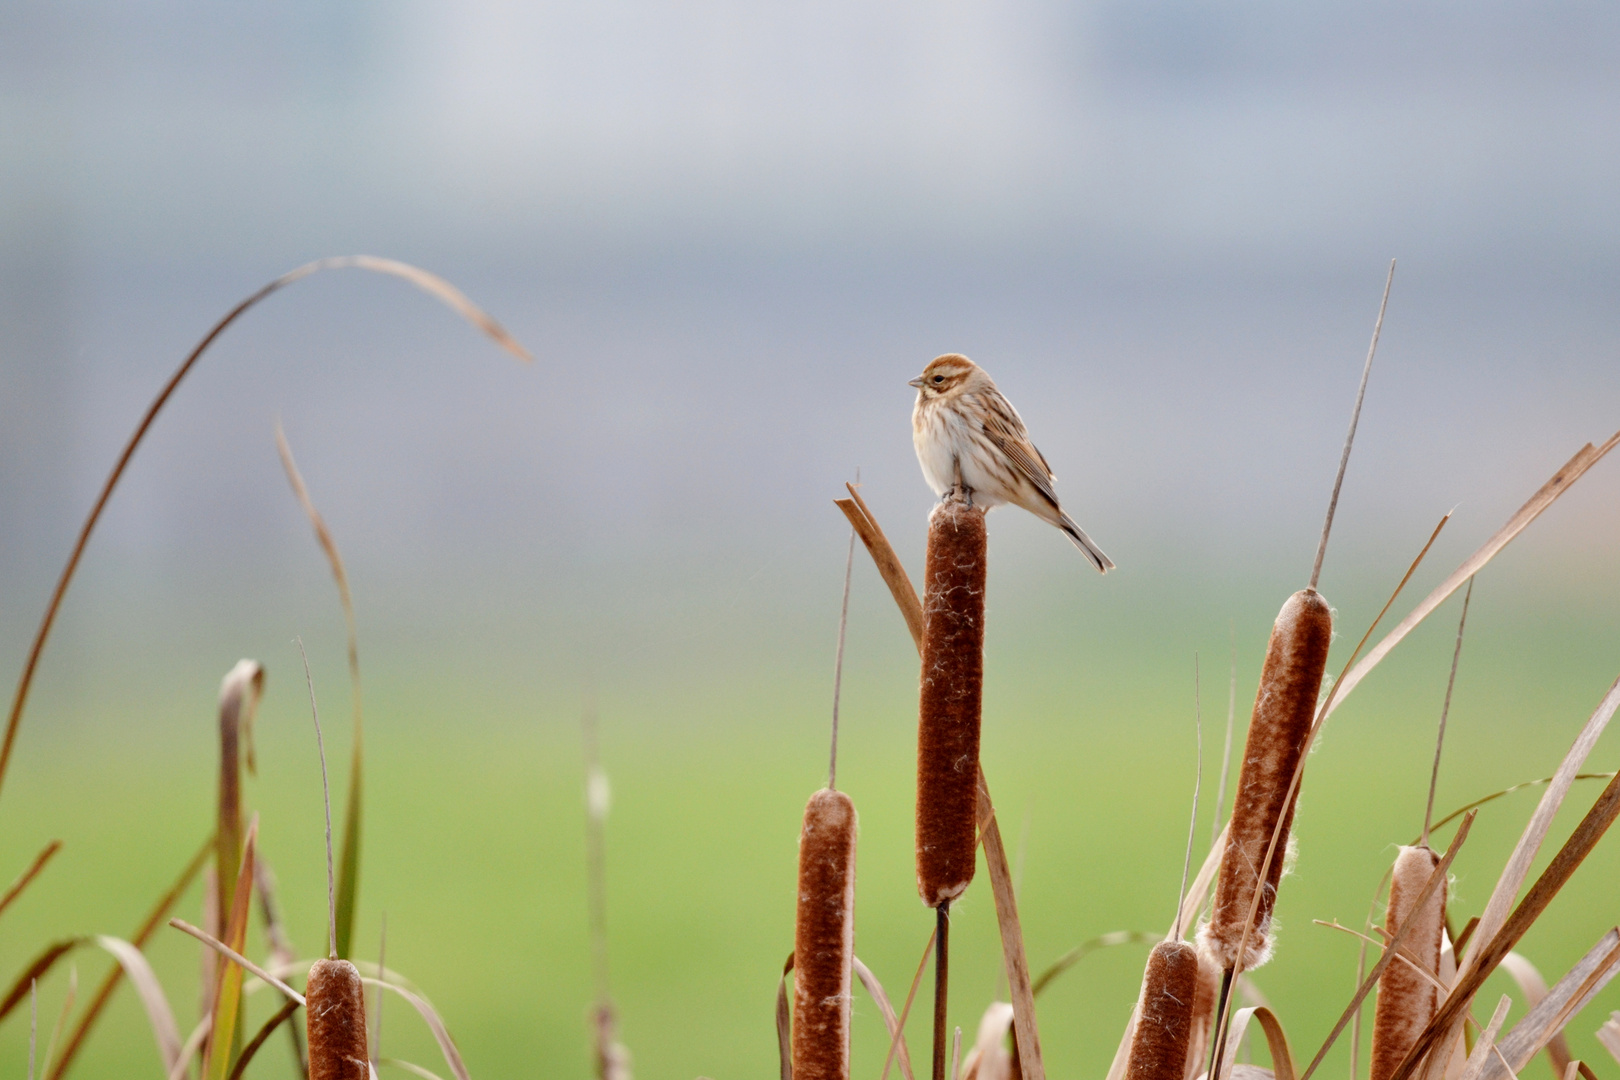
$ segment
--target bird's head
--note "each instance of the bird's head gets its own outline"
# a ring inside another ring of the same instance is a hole
[[[981,369],[965,356],[958,354],[945,354],[936,358],[928,364],[920,376],[910,381],[909,385],[918,389],[921,400],[931,400],[951,393],[966,385],[981,373]]]

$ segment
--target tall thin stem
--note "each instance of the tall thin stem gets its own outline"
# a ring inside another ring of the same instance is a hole
[[[329,959],[337,960],[336,929],[335,878],[333,855],[331,810],[328,774],[312,676],[301,637],[296,637],[295,641],[300,651],[310,698],[321,768],[325,814],[325,834],[328,877],[329,939]]]
[[[936,907],[935,968],[935,988],[932,1072],[933,1080],[945,1080],[946,1072],[948,980],[948,901]]]
[[[1197,766],[1191,816],[1184,860],[1184,866],[1174,923],[1173,940],[1179,940],[1182,934],[1181,917],[1184,904],[1195,830],[1201,786],[1202,762],[1201,695],[1198,657],[1195,652],[1195,725],[1197,744]]]
[[[1472,576],[1468,580],[1468,585],[1464,601],[1438,730],[1436,748],[1429,789],[1421,841],[1422,846],[1428,846],[1443,743],[1461,651],[1466,621],[1474,580]]]
[[[845,646],[856,534],[852,527],[850,535],[843,588],[841,612],[835,657],[835,675],[832,714],[828,788],[836,790],[836,778],[842,669]]]

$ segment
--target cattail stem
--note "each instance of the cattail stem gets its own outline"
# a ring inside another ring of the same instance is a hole
[[[945,1080],[946,1068],[948,985],[948,935],[949,927],[948,902],[942,902],[936,909],[935,976],[935,987],[932,1074],[933,1080]]]
[[[975,866],[978,761],[982,688],[987,537],[983,510],[952,497],[938,506],[931,515],[927,553],[919,714],[916,826],[917,878],[923,902],[937,909],[962,894],[973,878]]]
[[[1213,1074],[1217,1064],[1223,1059],[1227,1030],[1227,1005],[1234,973],[1232,968],[1226,967],[1222,972],[1215,1010],[1215,1025],[1209,1060],[1206,1066],[1205,1074],[1213,1080],[1218,1080]]]
[[[1126,1069],[1126,1080],[1181,1080],[1188,1054],[1199,975],[1198,950],[1190,943],[1178,939],[1159,942],[1151,951],[1144,976],[1138,1016]]]
[[[365,1010],[361,977],[354,965],[347,960],[328,959],[316,961],[310,971],[305,993],[309,1065],[309,1080],[368,1080],[370,1070],[366,1040]]]
[[[857,819],[853,803],[847,795],[828,788],[815,792],[806,807],[800,845],[794,964],[794,1006],[792,1040],[792,1063],[794,1080],[848,1080],[854,952],[854,903]]]

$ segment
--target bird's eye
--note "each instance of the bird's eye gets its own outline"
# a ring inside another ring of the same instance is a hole
[[[944,375],[935,375],[932,380],[934,384],[941,384],[944,380]]]

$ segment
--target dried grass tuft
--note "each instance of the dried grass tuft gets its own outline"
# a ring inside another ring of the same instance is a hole
[[[823,788],[812,795],[806,808],[800,840],[795,949],[795,987],[792,1034],[792,1063],[795,1080],[848,1080],[854,948],[854,911],[857,815],[851,799],[843,792]]]

